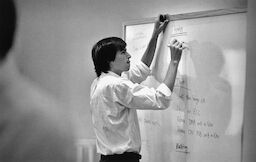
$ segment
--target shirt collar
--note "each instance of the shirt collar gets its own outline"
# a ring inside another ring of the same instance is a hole
[[[104,76],[109,75],[117,77],[122,77],[117,74],[111,71],[109,71],[106,73],[102,72],[101,76]]]

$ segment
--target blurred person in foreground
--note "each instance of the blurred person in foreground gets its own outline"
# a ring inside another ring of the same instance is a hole
[[[63,109],[63,105],[52,96],[44,91],[31,81],[20,73],[18,68],[15,63],[13,46],[15,38],[16,25],[17,21],[16,10],[14,1],[10,0],[0,0],[0,81],[0,162],[71,162],[75,161],[75,147],[73,129],[71,119]]]

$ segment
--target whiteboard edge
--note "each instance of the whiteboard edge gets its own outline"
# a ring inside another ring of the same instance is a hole
[[[171,21],[188,19],[199,18],[217,16],[226,15],[230,14],[245,13],[247,12],[247,8],[245,7],[235,7],[237,8],[222,9],[210,10],[194,12],[180,14],[170,15]],[[125,41],[126,41],[126,28],[127,26],[138,25],[144,24],[153,23],[156,18],[157,17],[153,17],[151,18],[147,18],[138,20],[128,21],[123,23],[122,26],[123,34],[122,36]]]

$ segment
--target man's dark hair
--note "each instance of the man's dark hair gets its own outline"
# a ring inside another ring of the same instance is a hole
[[[102,72],[107,73],[110,69],[110,62],[115,60],[116,54],[119,51],[125,50],[126,46],[126,44],[121,38],[115,37],[107,37],[109,38],[105,38],[99,41],[93,46],[92,51],[92,57],[95,68],[95,71],[98,77],[100,76]]]
[[[16,25],[16,10],[15,5],[13,0],[0,0],[0,61],[1,61],[6,58],[7,55],[9,51],[12,47],[15,33]]]

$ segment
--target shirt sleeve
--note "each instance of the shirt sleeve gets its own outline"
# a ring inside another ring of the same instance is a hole
[[[122,105],[129,108],[140,109],[146,109],[153,110],[164,109],[168,108],[170,103],[171,97],[171,91],[165,84],[161,83],[157,89],[151,88],[135,83],[135,84],[128,80],[114,86],[114,102],[117,104]]]
[[[134,83],[138,83],[138,84],[145,80],[149,75],[151,72],[150,68],[142,62],[139,62],[139,63],[132,66],[131,67],[129,71],[125,72],[122,73],[122,77],[126,78],[127,79],[128,79]]]

